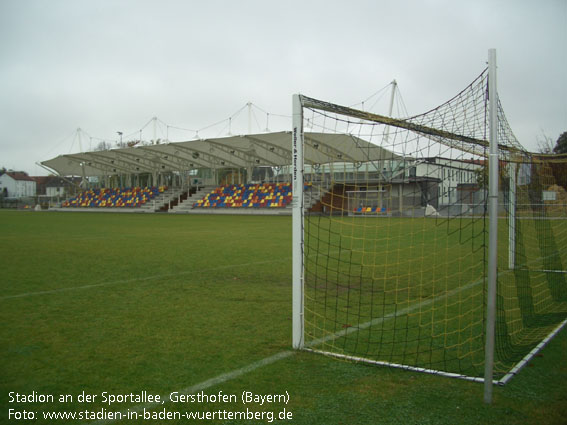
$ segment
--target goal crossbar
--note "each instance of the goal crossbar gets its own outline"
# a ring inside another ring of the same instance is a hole
[[[428,136],[434,137],[437,142],[453,147],[454,146],[444,141],[449,140],[465,143],[485,149],[489,148],[490,142],[486,140],[457,134],[451,132],[422,125],[411,121],[411,117],[407,119],[398,119],[347,107],[320,100],[303,95],[299,95],[300,100],[302,105],[307,108],[313,108],[324,111],[368,121],[408,130]],[[503,144],[498,144],[498,149],[505,151],[516,152],[519,148]],[[473,153],[478,154],[478,150],[471,149],[461,145],[459,149]]]

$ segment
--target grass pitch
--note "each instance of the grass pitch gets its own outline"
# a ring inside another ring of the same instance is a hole
[[[320,424],[405,424],[409,423],[462,424],[495,423],[523,424],[562,423],[567,415],[567,399],[565,394],[567,337],[564,331],[506,387],[496,388],[493,406],[482,404],[482,385],[397,370],[353,364],[303,352],[289,354],[291,342],[291,217],[184,216],[125,214],[4,212],[0,213],[0,255],[1,261],[0,330],[0,423],[117,423],[182,423],[241,424],[274,423]],[[143,393],[165,397],[188,390],[215,400],[156,403],[136,399]],[[103,419],[84,414],[81,419],[44,419],[44,413],[86,412],[107,414]],[[148,413],[151,419],[108,418],[113,411],[132,416]],[[237,402],[223,400],[219,393],[237,396]],[[278,398],[260,398],[266,395],[288,395],[287,403]],[[24,411],[34,413],[35,420],[23,420]],[[173,416],[200,412],[203,417]],[[121,400],[111,404],[109,394]],[[172,418],[156,418],[160,414],[171,414]],[[97,396],[89,401],[79,394]],[[52,394],[54,400],[40,398]]]

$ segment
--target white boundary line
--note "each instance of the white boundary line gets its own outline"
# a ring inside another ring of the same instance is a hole
[[[150,280],[179,276],[196,273],[203,273],[220,270],[233,268],[246,267],[254,265],[267,264],[289,261],[290,257],[276,259],[274,260],[270,260],[236,264],[232,265],[218,266],[218,267],[199,270],[193,270],[175,273],[168,273],[159,275],[155,275],[136,278],[123,280],[119,280],[72,287],[54,288],[56,289],[16,294],[12,295],[0,296],[0,301],[11,299],[22,298],[33,296],[54,294],[64,292],[108,286],[138,282],[142,282]],[[321,254],[316,254],[316,256],[323,255]]]
[[[370,364],[374,365],[392,367],[416,372],[425,373],[442,376],[445,377],[461,379],[476,382],[484,382],[484,378],[476,377],[450,372],[439,371],[439,370],[425,368],[400,364],[383,361],[370,360],[365,358],[318,350],[306,349],[306,351],[322,354],[326,356],[334,357],[351,361]],[[493,384],[499,384],[499,381],[494,380]]]
[[[148,276],[130,279],[103,282],[92,284],[70,287],[56,288],[56,289],[24,293],[12,295],[0,296],[0,301],[4,300],[29,297],[31,296],[46,295],[77,290],[124,284],[136,282],[140,282],[171,277],[186,275],[203,273],[220,270],[251,266],[254,265],[266,264],[289,261],[289,257],[284,259],[272,260],[228,265],[205,269],[197,270],[192,270],[175,273],[168,273],[157,275]]]
[[[502,378],[497,382],[500,385],[504,385],[513,377],[518,374],[521,369],[540,351],[567,325],[567,319],[566,319],[558,325],[553,331],[549,333],[547,337],[541,342],[529,353],[519,362]]]
[[[186,388],[178,392],[182,394],[193,394],[216,385],[221,384],[246,374],[262,367],[276,362],[289,357],[298,352],[296,351],[283,351],[255,362],[243,367],[227,373],[222,374],[210,379]],[[392,319],[396,316],[406,314],[421,307],[471,288],[483,282],[483,280],[479,280],[468,284],[460,288],[457,288],[435,298],[425,300],[410,307],[401,310],[367,322],[362,324],[355,328],[348,328],[322,338],[312,341],[305,345],[310,346],[320,344],[329,340],[339,338],[346,335],[382,322]],[[138,412],[144,409],[151,408],[162,405],[157,403],[147,403],[133,406],[121,412],[125,417],[128,411],[133,412]],[[89,425],[102,425],[111,423],[122,419],[109,419],[93,422],[88,422]],[[329,353],[329,355],[346,358],[353,360],[357,358],[350,356],[346,356]],[[170,393],[161,397],[162,400],[168,401]],[[304,351],[327,353],[308,348]],[[410,370],[412,367],[403,367]]]
[[[255,362],[243,367],[227,373],[222,374],[210,379],[186,388],[178,392],[182,394],[193,394],[216,385],[221,384],[246,374],[262,367],[276,362],[280,360],[291,356],[298,351],[283,351]],[[327,336],[310,342],[307,346],[311,346],[323,343],[329,340],[338,338],[354,332],[391,319],[399,315],[406,314],[425,305],[427,305],[475,286],[483,282],[481,280],[471,283],[460,288],[455,289],[435,298],[425,300],[415,305],[370,321],[362,324],[355,328],[348,328]],[[124,417],[129,412],[138,412],[144,409],[147,409],[162,405],[157,403],[138,404],[121,412]],[[109,419],[93,422],[88,422],[89,425],[102,425],[111,423],[123,419]],[[170,393],[161,397],[162,400],[168,401]],[[330,353],[328,354],[338,357],[345,357],[353,359],[353,357],[337,355]],[[306,351],[320,352],[318,350],[306,349]]]
[[[296,353],[293,351],[284,351],[265,358],[238,369],[217,376],[179,391],[180,394],[194,394],[216,385],[221,384],[246,374],[262,367],[273,363],[291,356]],[[155,402],[136,405],[121,411],[122,418],[101,420],[94,422],[86,422],[90,425],[103,425],[126,419],[128,412],[137,412],[163,405]],[[171,392],[160,397],[165,403],[169,402]]]

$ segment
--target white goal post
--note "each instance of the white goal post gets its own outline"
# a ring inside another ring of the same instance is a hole
[[[293,194],[292,217],[292,259],[293,263],[292,268],[292,301],[293,305],[292,322],[292,344],[294,349],[302,349],[304,346],[304,338],[303,285],[304,277],[303,252],[304,242],[303,238],[304,208],[304,192],[303,188],[304,184],[303,172],[304,168],[303,153],[304,148],[303,119],[303,106],[299,95],[293,95],[292,138],[292,168],[293,172],[292,181]]]

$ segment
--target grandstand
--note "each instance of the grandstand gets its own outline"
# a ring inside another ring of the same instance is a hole
[[[73,211],[159,212],[205,214],[262,214],[291,215],[292,186],[290,131],[226,137],[124,148],[62,155],[41,163],[61,176],[81,176],[82,181],[79,195],[51,207],[55,210]],[[331,180],[346,182],[350,177],[345,172],[346,168],[359,169],[363,163],[391,167],[394,161],[398,169],[410,167],[404,158],[350,134],[306,133],[307,143],[306,155],[315,163],[322,164],[306,177],[306,203],[323,212],[322,198],[332,190]],[[330,154],[335,158],[336,164],[324,164]],[[317,190],[312,190],[312,182],[318,182]],[[369,172],[367,164],[361,172]],[[371,171],[378,178],[376,170]]]
[[[60,176],[81,176],[80,194],[50,208],[64,211],[167,212],[177,214],[246,214],[291,215],[292,152],[289,132],[273,132],[132,147],[62,155],[41,163]],[[336,213],[338,206],[354,215],[424,216],[429,205],[442,214],[478,213],[469,206],[479,204],[484,194],[476,185],[475,170],[482,168],[483,164],[433,156],[424,160],[395,153],[353,134],[306,133],[305,155],[308,161],[305,171],[306,192],[305,203],[314,213]],[[359,199],[362,192],[375,196]],[[470,200],[458,199],[467,195]]]

